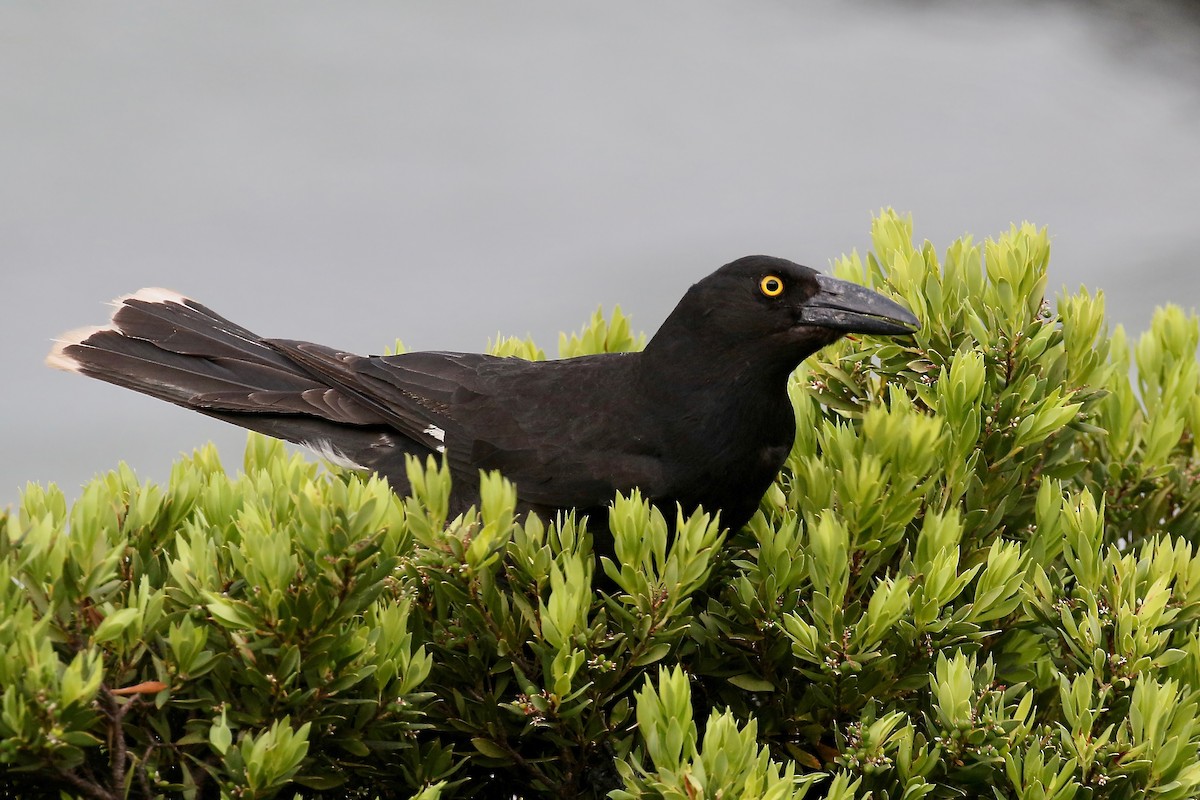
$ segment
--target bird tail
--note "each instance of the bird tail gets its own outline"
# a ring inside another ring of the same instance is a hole
[[[108,325],[74,330],[61,335],[45,360],[50,366],[96,378],[187,407],[196,408],[199,399],[206,396],[260,392],[300,392],[322,386],[312,376],[268,346],[262,338],[196,302],[173,291],[149,287],[113,301],[114,311]]]
[[[108,325],[71,331],[60,336],[45,360],[49,366],[85,375],[140,392],[246,428],[311,447],[329,459],[347,466],[375,468],[384,424],[378,414],[344,391],[336,389],[272,347],[266,340],[183,295],[162,288],[148,288],[117,299]]]

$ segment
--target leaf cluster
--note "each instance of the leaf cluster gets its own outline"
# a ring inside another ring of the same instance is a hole
[[[903,300],[924,323],[911,340],[848,337],[808,361],[789,385],[800,431],[783,471],[744,530],[727,532],[710,515],[658,508],[637,494],[615,498],[609,519],[614,557],[595,559],[587,519],[517,517],[514,487],[498,475],[483,475],[480,507],[448,519],[449,473],[442,464],[409,462],[412,497],[397,498],[378,480],[321,468],[253,436],[240,475],[225,473],[209,448],[178,464],[167,487],[138,482],[125,467],[93,482],[70,510],[59,491],[32,486],[0,525],[0,778],[11,791],[68,791],[89,797],[267,797],[282,792],[344,797],[866,798],[1188,798],[1200,795],[1200,474],[1195,433],[1200,429],[1200,321],[1168,305],[1136,342],[1105,324],[1103,294],[1082,290],[1047,301],[1049,237],[1026,223],[981,244],[964,237],[939,256],[930,244],[915,245],[911,220],[886,210],[873,222],[873,252],[839,259],[836,273]],[[559,343],[561,355],[640,347],[619,311]],[[530,341],[497,339],[495,354],[544,358]]]

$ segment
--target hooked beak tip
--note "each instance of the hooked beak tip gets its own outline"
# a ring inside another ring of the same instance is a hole
[[[909,335],[921,330],[921,323],[910,310],[877,292],[857,284],[823,275],[817,275],[819,291],[809,299],[801,314],[801,321],[807,324],[853,333],[884,335]]]

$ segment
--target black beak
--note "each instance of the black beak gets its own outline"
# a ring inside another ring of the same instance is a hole
[[[920,321],[908,310],[877,292],[855,284],[819,274],[816,278],[820,290],[800,310],[799,321],[804,324],[851,332],[888,335],[910,334],[921,328]]]

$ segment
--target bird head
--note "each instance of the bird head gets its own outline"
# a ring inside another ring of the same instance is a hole
[[[888,335],[910,334],[920,329],[920,323],[910,311],[877,292],[853,283],[837,279],[784,259],[758,255],[744,257],[726,265],[691,287],[654,339],[680,340],[683,329],[696,344],[718,351],[733,349],[756,352],[791,369],[811,353],[849,333]]]

